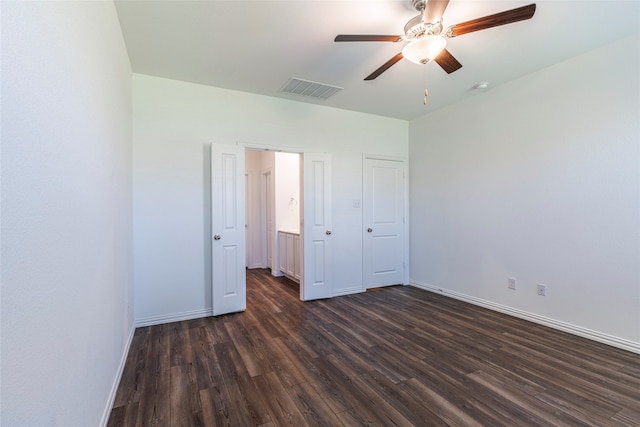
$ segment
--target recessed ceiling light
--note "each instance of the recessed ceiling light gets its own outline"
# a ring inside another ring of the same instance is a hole
[[[487,82],[479,82],[473,86],[473,89],[478,90],[484,90],[488,88],[489,87],[489,83]]]

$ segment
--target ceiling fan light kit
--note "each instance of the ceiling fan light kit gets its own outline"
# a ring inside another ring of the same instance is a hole
[[[441,36],[424,36],[412,41],[403,48],[402,53],[403,57],[416,64],[425,64],[436,58],[446,46],[446,39]]]

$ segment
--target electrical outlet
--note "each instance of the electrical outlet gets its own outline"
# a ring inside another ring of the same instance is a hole
[[[542,284],[538,284],[537,287],[537,294],[540,296],[546,296],[546,285]]]
[[[516,279],[511,277],[509,278],[508,279],[508,288],[512,290],[516,290]]]

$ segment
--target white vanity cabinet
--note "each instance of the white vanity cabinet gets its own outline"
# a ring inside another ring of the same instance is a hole
[[[285,231],[279,231],[278,234],[279,256],[279,271],[294,281],[299,282],[301,275],[300,239],[300,236],[298,232]]]

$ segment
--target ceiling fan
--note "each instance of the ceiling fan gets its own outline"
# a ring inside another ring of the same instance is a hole
[[[368,76],[363,80],[373,80],[403,58],[419,64],[424,64],[433,60],[449,74],[461,69],[462,65],[446,48],[446,39],[469,33],[504,25],[532,18],[536,9],[536,3],[471,20],[450,26],[445,30],[442,24],[442,16],[450,0],[412,0],[413,5],[420,14],[408,21],[404,28],[405,35],[347,35],[341,34],[335,37],[335,42],[358,42],[365,41],[392,42],[409,41],[402,51],[396,55]]]

